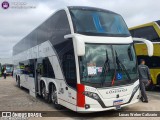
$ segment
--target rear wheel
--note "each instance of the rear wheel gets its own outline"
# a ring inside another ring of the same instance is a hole
[[[47,96],[46,87],[44,83],[43,82],[41,89],[41,95],[44,100],[47,100]]]
[[[58,105],[57,91],[54,85],[52,85],[51,94],[50,93],[51,100],[53,104],[56,109],[62,109],[62,107],[59,103]]]
[[[20,77],[16,77],[17,79],[17,85],[20,89]]]

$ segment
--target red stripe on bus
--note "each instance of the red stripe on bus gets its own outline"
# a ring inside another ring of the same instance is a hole
[[[77,84],[77,106],[80,107],[84,107],[85,105],[85,95],[83,93],[85,90],[85,86],[82,84]]]
[[[114,85],[115,79],[115,75],[112,81],[112,85]]]

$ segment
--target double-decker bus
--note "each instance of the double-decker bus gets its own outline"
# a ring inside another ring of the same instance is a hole
[[[12,75],[13,71],[13,64],[3,64],[2,66],[4,70],[5,67],[6,71],[6,75]]]
[[[149,66],[151,74],[152,82],[148,88],[149,89],[153,89],[155,86],[160,85],[160,20],[158,21],[156,21],[148,23],[141,25],[140,25],[130,28],[130,30],[132,37],[144,38],[149,40],[153,43],[154,47],[154,52],[152,57],[148,57],[146,49],[146,45],[144,44],[139,43],[135,45],[136,51],[137,56],[138,60],[143,59],[145,60],[147,65]]]
[[[90,112],[103,111],[113,109],[119,109],[122,107],[130,105],[139,101],[139,84],[137,66],[136,56],[133,44],[133,40],[127,27],[123,19],[119,14],[104,9],[89,7],[71,6],[57,11],[49,18],[14,46],[13,51],[13,58],[15,69],[13,70],[20,72],[14,73],[15,78],[18,86],[28,88],[31,95],[35,96],[39,95],[47,101],[52,102],[57,109],[59,109],[63,106],[78,112]],[[147,40],[141,39],[133,39],[136,41],[141,41],[147,44],[148,48],[148,54],[152,56],[153,48],[152,43]],[[16,68],[21,68],[21,70],[16,70]]]

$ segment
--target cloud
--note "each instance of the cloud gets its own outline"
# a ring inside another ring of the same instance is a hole
[[[2,11],[4,12],[0,13],[0,27],[1,25],[0,34],[0,58],[7,57],[7,58],[12,56],[12,48],[15,44],[29,33],[39,25],[49,16],[53,13],[54,9],[51,9],[45,5],[41,4],[38,4],[36,7],[36,9],[26,10],[15,10],[14,12],[10,10]]]
[[[131,0],[133,1],[125,0],[73,0],[22,0],[18,0],[19,1],[28,3],[26,4],[28,5],[32,5],[37,7],[34,9],[10,9],[4,10],[0,7],[0,28],[1,26],[0,33],[0,58],[5,57],[10,57],[12,54],[12,48],[15,44],[29,33],[38,26],[44,21],[56,10],[60,8],[62,8],[66,6],[90,6],[102,8],[113,11],[122,15],[126,22],[129,28],[130,27],[152,21],[158,20],[160,15],[160,6],[159,8],[160,1],[158,0]],[[9,0],[10,4],[12,2],[17,2],[17,0],[10,0]]]

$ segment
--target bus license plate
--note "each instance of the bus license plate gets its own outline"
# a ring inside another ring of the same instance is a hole
[[[113,101],[113,105],[115,106],[119,106],[119,105],[123,104],[123,100],[115,100],[117,101]]]

